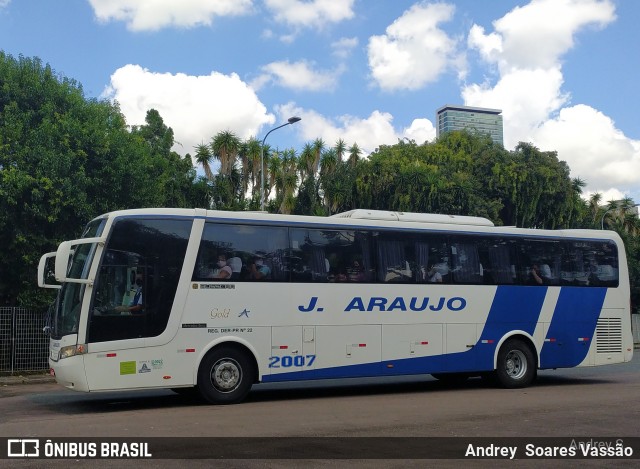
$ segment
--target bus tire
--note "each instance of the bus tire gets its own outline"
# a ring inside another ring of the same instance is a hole
[[[537,374],[537,362],[535,354],[527,343],[520,339],[514,338],[506,341],[499,350],[495,375],[498,384],[505,388],[511,389],[529,386],[534,380]]]
[[[233,404],[241,401],[248,395],[253,383],[253,363],[245,352],[232,347],[222,347],[211,350],[201,362],[198,372],[198,388],[202,397],[208,402],[214,404]]]

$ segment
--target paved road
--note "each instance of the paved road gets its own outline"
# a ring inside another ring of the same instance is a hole
[[[631,363],[604,367],[539,372],[537,384],[529,388],[517,390],[495,389],[477,378],[462,386],[447,386],[428,377],[342,382],[330,381],[308,384],[273,384],[257,386],[244,404],[230,406],[207,406],[165,390],[92,394],[76,393],[49,383],[0,387],[0,437],[122,437],[131,438],[167,436],[223,437],[465,437],[640,437],[640,352]],[[585,462],[573,461],[577,465],[585,466]]]

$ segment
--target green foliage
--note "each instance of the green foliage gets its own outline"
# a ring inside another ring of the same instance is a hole
[[[156,111],[149,111],[146,124],[129,131],[124,118],[117,106],[109,102],[85,99],[81,87],[74,81],[56,75],[51,68],[38,60],[21,57],[17,59],[0,52],[0,245],[0,304],[18,304],[28,307],[40,307],[52,298],[36,287],[36,269],[39,258],[44,252],[54,250],[61,240],[76,238],[90,219],[104,212],[127,208],[151,206],[191,206],[206,199],[207,188],[198,182],[190,158],[181,158],[170,149],[174,142],[172,130],[167,128]]]

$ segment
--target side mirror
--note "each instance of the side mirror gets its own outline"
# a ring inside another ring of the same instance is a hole
[[[55,256],[55,278],[57,282],[68,282],[89,284],[93,282],[89,279],[85,279],[77,277],[69,277],[69,271],[71,256],[81,255],[79,251],[89,252],[88,251],[74,247],[89,244],[95,244],[104,243],[104,238],[84,238],[82,239],[62,242],[59,246]],[[75,256],[73,261],[76,261]]]
[[[39,287],[44,288],[60,289],[61,285],[55,283],[55,263],[56,252],[50,252],[43,255],[40,259],[38,266],[38,275],[37,279]]]

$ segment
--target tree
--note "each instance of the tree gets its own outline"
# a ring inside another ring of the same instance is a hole
[[[238,137],[231,131],[222,131],[214,136],[211,142],[211,148],[213,156],[220,161],[220,174],[225,175],[230,175],[235,164],[240,148],[241,143]]]
[[[334,148],[337,157],[339,161],[343,161],[343,158],[346,151],[346,145],[345,141],[341,138],[336,141]]]
[[[355,168],[361,156],[362,152],[360,148],[358,147],[357,143],[354,143],[349,149],[349,156],[348,160],[351,167]]]
[[[201,164],[205,173],[206,178],[211,181],[215,180],[214,179],[214,175],[211,167],[211,163],[212,155],[209,146],[204,144],[200,144],[196,146],[196,153],[195,158],[197,163]]]
[[[35,280],[38,260],[43,253],[54,250],[61,240],[79,237],[84,225],[95,216],[108,211],[137,207],[170,205],[191,206],[205,198],[206,190],[198,181],[189,158],[181,158],[170,150],[173,143],[173,132],[165,126],[157,112],[150,111],[145,125],[129,129],[117,105],[111,102],[85,99],[81,86],[74,81],[60,76],[37,58],[14,58],[0,51],[0,242],[3,247],[0,257],[0,303],[40,308],[51,299],[50,293],[37,288]]]
[[[325,148],[325,142],[319,138],[314,141],[313,146],[313,153],[314,155],[312,168],[312,172],[314,175],[317,173],[319,166],[322,153]]]
[[[246,155],[249,168],[249,176],[251,185],[252,199],[259,202],[259,185],[262,169],[260,166],[261,162],[261,143],[255,137],[251,137],[244,145],[244,151]]]

